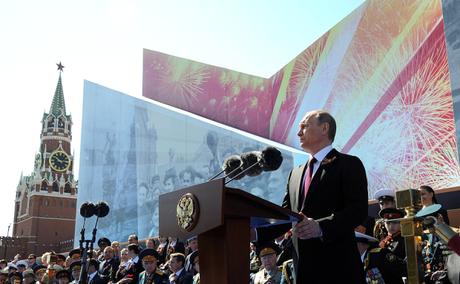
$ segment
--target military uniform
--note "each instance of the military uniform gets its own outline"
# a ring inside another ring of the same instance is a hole
[[[394,195],[394,191],[390,189],[384,188],[379,190],[374,193],[374,199],[377,200],[380,205],[380,208],[384,208],[386,202],[393,202],[393,204],[395,200]],[[375,219],[375,223],[373,231],[373,236],[379,240],[380,241],[384,239],[388,234],[388,233],[385,227],[385,218]]]
[[[257,284],[280,284],[282,273],[282,267],[276,266],[276,262],[277,256],[280,251],[280,247],[273,242],[268,242],[264,243],[260,243],[257,247],[257,254],[263,265],[266,260],[265,266],[269,265],[269,266],[273,268],[270,272],[265,268],[263,268],[254,275],[254,278],[252,283]]]
[[[254,284],[280,284],[281,280],[282,273],[282,269],[281,267],[277,267],[277,269],[273,271],[269,272],[265,269],[265,268],[256,273],[254,279]]]
[[[396,234],[387,236],[384,240],[381,241],[379,246],[382,248],[385,248],[389,250],[395,255],[402,259],[406,258],[405,246],[404,237],[401,236],[400,231]]]
[[[170,282],[167,275],[156,267],[151,267],[151,273],[149,273],[145,270],[140,273],[137,283],[140,284],[166,284]],[[141,251],[138,258],[142,261],[144,266],[148,263],[150,265],[158,263],[159,255],[157,251],[153,249],[148,249],[148,248]]]
[[[373,248],[368,251],[364,259],[364,270],[366,274],[366,279],[367,283],[388,283],[395,284],[404,283],[402,277],[406,275],[406,265],[403,259],[400,258],[394,254],[387,248]]]
[[[375,225],[373,231],[373,236],[380,241],[384,239],[388,234],[388,233],[385,227],[385,219],[381,218],[376,220]]]
[[[390,250],[394,254],[403,260],[406,256],[405,247],[405,243],[400,231],[391,235],[387,235],[384,239],[381,240],[379,246],[382,248],[386,248]],[[381,217],[387,222],[396,222],[400,223],[398,219],[404,217],[405,213],[404,211],[393,208],[382,209],[379,213],[380,217]]]
[[[169,283],[167,275],[163,272],[161,270],[157,269],[155,272],[149,275],[147,275],[146,271],[141,272],[139,276],[139,279],[138,284],[165,284]]]
[[[281,279],[280,284],[290,284],[294,283],[295,275],[295,270],[292,259],[285,261],[282,266],[282,275]]]

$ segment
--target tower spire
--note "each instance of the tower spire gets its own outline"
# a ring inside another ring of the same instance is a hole
[[[56,117],[60,115],[62,111],[62,114],[66,115],[65,103],[62,84],[61,75],[63,71],[64,66],[60,62],[57,64],[59,72],[59,77],[57,85],[50,110],[50,114],[52,114]]]

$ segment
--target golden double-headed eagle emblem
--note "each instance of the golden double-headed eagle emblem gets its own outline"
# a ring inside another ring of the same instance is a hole
[[[186,231],[191,231],[195,227],[198,222],[199,212],[199,206],[197,198],[191,193],[187,193],[180,198],[177,204],[176,211],[176,215],[178,224],[180,228]]]

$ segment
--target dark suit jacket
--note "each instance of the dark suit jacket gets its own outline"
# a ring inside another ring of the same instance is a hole
[[[292,239],[294,248],[293,257],[296,274],[297,284],[309,283],[365,283],[363,268],[357,248],[354,232],[354,228],[362,223],[367,216],[368,204],[367,180],[364,167],[359,158],[341,153],[333,149],[321,163],[312,180],[302,213],[311,218],[316,219],[334,215],[333,219],[320,222],[320,226],[323,234],[322,238],[300,240],[294,232]],[[303,179],[306,164],[292,170],[289,178],[285,197],[282,206],[296,212],[300,211],[302,204],[300,204]],[[261,228],[257,230],[259,240],[271,240],[282,234],[291,228],[291,224]]]
[[[99,273],[101,278],[106,281],[106,283],[110,281],[115,282],[116,282],[116,273],[119,267],[120,262],[117,259],[113,258],[109,260],[104,260],[100,263],[99,268]]]
[[[192,284],[193,282],[193,275],[185,271],[187,270],[183,269],[179,275],[178,280],[177,278],[176,284]]]
[[[89,281],[88,280],[88,284],[103,284],[107,283],[99,276],[99,273],[96,273],[94,277]]]
[[[134,264],[129,266],[126,272],[126,276],[129,276],[134,279],[133,280],[132,283],[137,283],[139,278],[139,274],[144,270],[142,263],[142,262],[139,258],[138,261]]]

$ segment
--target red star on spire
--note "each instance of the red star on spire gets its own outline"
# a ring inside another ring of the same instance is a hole
[[[60,61],[59,63],[55,64],[59,67],[56,69],[60,71],[63,72],[63,68],[66,67],[62,65]]]

